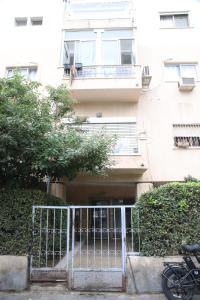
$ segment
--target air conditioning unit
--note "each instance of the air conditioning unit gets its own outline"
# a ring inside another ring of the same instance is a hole
[[[191,77],[183,77],[179,80],[178,84],[179,90],[182,91],[189,91],[193,90],[193,89],[195,86],[195,78]]]
[[[144,66],[142,73],[142,87],[145,88],[149,88],[150,83],[152,78],[151,74],[150,76],[149,66]]]

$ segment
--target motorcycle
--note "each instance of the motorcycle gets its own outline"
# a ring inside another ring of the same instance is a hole
[[[200,253],[200,244],[194,244],[190,245],[183,245],[182,248],[187,254],[183,256],[183,261],[179,262],[164,262],[165,269],[162,274],[162,286],[163,292],[168,300],[178,300],[176,299],[185,300],[192,300],[195,288],[198,288],[200,291],[200,267],[197,267],[189,254],[193,254],[197,262],[200,264],[200,255],[197,254]]]

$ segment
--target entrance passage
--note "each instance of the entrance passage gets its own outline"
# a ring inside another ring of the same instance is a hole
[[[94,206],[81,206],[59,207],[37,206],[33,206],[33,242],[31,260],[31,280],[66,280],[71,288],[79,290],[125,290],[126,260],[127,252],[134,254],[139,252],[140,245],[139,232],[139,216],[138,212],[134,206],[102,205]]]

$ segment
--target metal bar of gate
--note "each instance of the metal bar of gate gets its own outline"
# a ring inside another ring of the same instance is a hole
[[[74,225],[75,219],[75,208],[73,208],[72,211],[72,276],[73,276],[74,262],[74,250],[75,234],[75,223]],[[71,278],[73,279],[73,277]]]

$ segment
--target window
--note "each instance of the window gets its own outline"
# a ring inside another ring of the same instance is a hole
[[[185,148],[200,147],[200,124],[175,124],[173,125],[174,141],[174,146],[180,148]]]
[[[25,17],[21,18],[15,18],[15,26],[20,26],[18,27],[22,26],[26,26],[27,24],[27,18]]]
[[[196,81],[197,79],[197,64],[184,64],[186,63],[181,64],[177,63],[179,64],[173,63],[175,64],[165,64],[165,79],[168,81],[179,81],[180,78],[194,78]]]
[[[73,65],[76,63],[81,63],[86,66],[95,64],[95,41],[66,41],[65,44],[65,61],[71,65]]]
[[[28,79],[32,80],[36,80],[36,78],[37,68],[35,67],[22,67],[18,68],[17,67],[13,68],[7,68],[7,72],[6,77],[9,78],[10,78],[16,73],[21,75]]]
[[[34,26],[38,26],[42,25],[43,21],[43,18],[41,17],[31,17],[31,25]]]
[[[187,28],[189,25],[189,18],[187,13],[181,14],[182,13],[178,14],[161,14],[160,17],[160,22],[161,28]]]
[[[126,40],[120,40],[121,60],[121,64],[132,64],[133,62],[133,54],[132,56],[133,52],[132,47],[133,45],[132,40],[128,40],[124,39]]]
[[[83,124],[82,125],[82,129],[87,132],[96,132],[100,130],[102,130],[109,135],[112,135],[116,136],[116,142],[114,146],[113,153],[115,155],[130,155],[137,154],[138,152],[138,140],[137,135],[136,122],[131,121],[127,121],[117,120],[119,118],[109,118],[109,120],[106,119],[108,118],[91,118],[91,121],[89,118],[89,123]]]
[[[83,66],[104,65],[130,65],[135,63],[134,52],[134,47],[133,30],[102,30],[100,29],[95,31],[80,31],[78,32],[74,31],[65,33],[64,50],[64,63],[72,65],[76,63],[82,63]]]
[[[129,17],[130,13],[131,4],[129,0],[117,0],[109,1],[95,0],[91,1],[85,0],[72,0],[67,2],[69,3],[67,7],[69,11],[71,16],[75,18],[82,19],[89,19],[89,18],[93,19],[118,18],[122,18]]]

